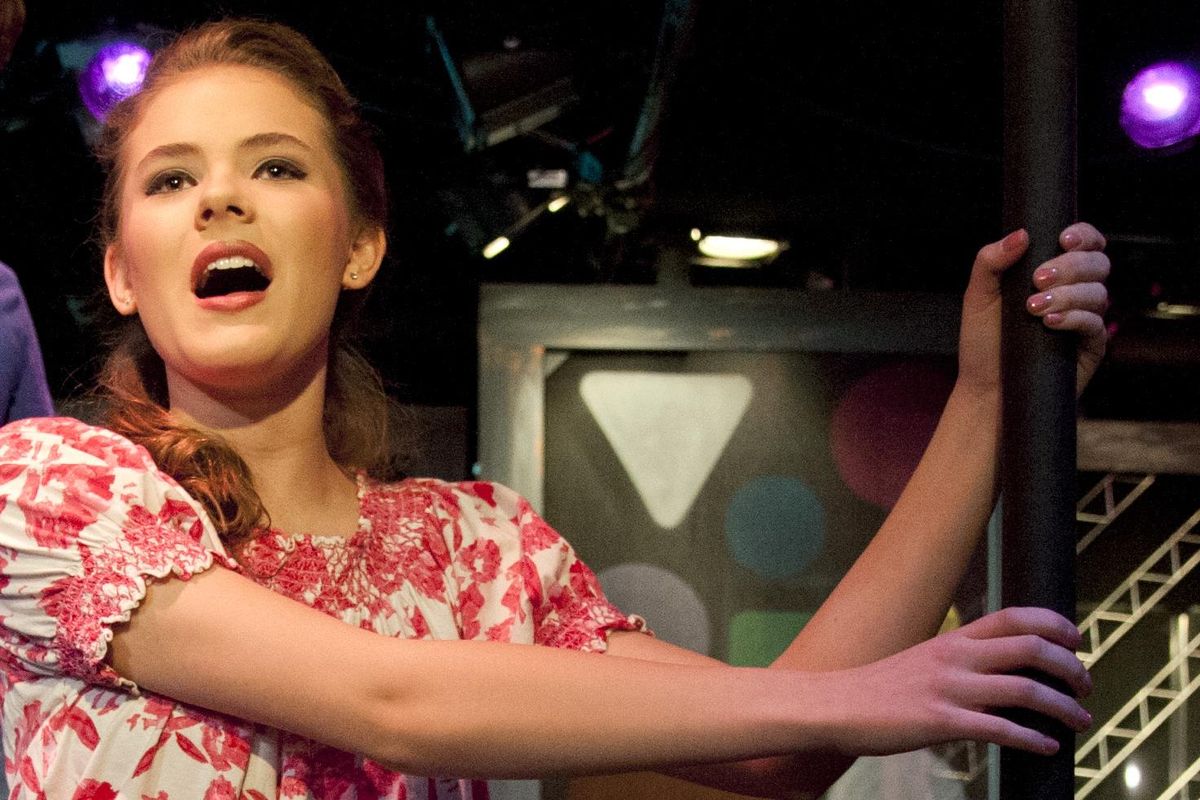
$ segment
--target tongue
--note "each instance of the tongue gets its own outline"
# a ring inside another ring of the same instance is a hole
[[[202,298],[221,296],[237,292],[247,292],[262,291],[269,285],[269,281],[258,271],[250,267],[243,267],[230,269],[214,270],[209,273],[202,286],[198,287],[195,293],[197,297]]]

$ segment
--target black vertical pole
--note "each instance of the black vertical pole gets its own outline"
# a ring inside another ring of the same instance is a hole
[[[1006,231],[1026,227],[1031,238],[1027,257],[1005,276],[1003,287],[1003,433],[1001,449],[1002,529],[1002,598],[1005,605],[1032,605],[1050,608],[1074,620],[1075,338],[1048,330],[1024,310],[1024,298],[1033,292],[1032,272],[1039,264],[1059,253],[1058,233],[1076,217],[1076,12],[1074,0],[1004,0],[1004,218]],[[1069,730],[1036,723],[1063,744],[1056,756],[1044,757],[1003,749],[999,766],[1002,800],[1067,800],[1074,795],[1073,764],[1074,738]]]

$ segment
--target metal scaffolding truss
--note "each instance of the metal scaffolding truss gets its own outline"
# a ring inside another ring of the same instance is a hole
[[[1200,788],[1200,758],[1190,764],[1188,768],[1165,790],[1154,800],[1191,800],[1190,789]]]
[[[1111,473],[1106,475],[1078,501],[1076,515],[1077,529],[1081,530],[1088,525],[1087,531],[1079,537],[1076,548],[1077,555],[1083,552],[1123,512],[1155,482],[1155,475],[1128,475],[1117,473]]]
[[[1080,625],[1084,649],[1077,655],[1086,665],[1091,666],[1118,641],[1200,562],[1200,536],[1192,532],[1200,521],[1200,510],[1199,509],[1132,572],[1125,580],[1088,615]]]
[[[1191,675],[1187,660],[1200,657],[1200,634],[1190,640],[1169,660],[1167,664],[1085,742],[1077,748],[1075,756],[1075,777],[1086,782],[1076,790],[1075,800],[1084,799],[1200,688],[1200,673],[1176,688],[1168,685],[1181,674]]]
[[[1087,797],[1165,723],[1181,724],[1190,698],[1200,690],[1200,674],[1193,678],[1193,659],[1200,659],[1200,635],[1188,637],[1186,617],[1181,615],[1181,627],[1172,640],[1172,653],[1167,663],[1132,698],[1076,750],[1077,800]],[[1200,563],[1200,510],[1196,511],[1178,528],[1084,619],[1080,626],[1085,650],[1078,656],[1091,667]],[[1076,553],[1081,553],[1155,481],[1152,475],[1142,477],[1114,474],[1106,476],[1082,497],[1076,509],[1081,532]],[[1173,782],[1156,800],[1191,800],[1200,782],[1200,758],[1179,772],[1173,771]]]

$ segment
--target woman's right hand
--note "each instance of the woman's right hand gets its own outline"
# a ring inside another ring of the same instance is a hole
[[[1092,680],[1073,651],[1080,643],[1079,632],[1071,622],[1056,613],[1040,608],[1007,608],[872,664],[850,670],[852,679],[843,682],[847,714],[844,742],[835,740],[837,750],[852,754],[901,752],[954,740],[982,740],[1043,755],[1053,754],[1060,746],[1053,738],[1002,716],[1001,709],[1028,709],[1080,732],[1091,725],[1091,716],[1075,698],[1090,695]],[[1074,698],[1019,672],[1035,671],[1062,682],[1076,694]]]

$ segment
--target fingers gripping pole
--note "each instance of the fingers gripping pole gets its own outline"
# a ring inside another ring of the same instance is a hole
[[[1033,291],[1032,274],[1037,265],[1059,253],[1058,233],[1076,218],[1076,13],[1074,0],[1006,0],[1004,14],[1004,210],[1006,231],[1025,226],[1031,238],[1026,259],[1004,276],[1002,327],[1003,436],[1001,446],[1002,531],[1002,598],[1005,605],[1035,605],[1050,608],[1074,620],[1075,337],[1050,331],[1024,310],[1024,299]],[[1000,765],[1001,798],[1067,800],[1073,796],[1073,736],[1065,729],[1032,722],[1061,741],[1060,753],[1050,758],[1003,750]]]

